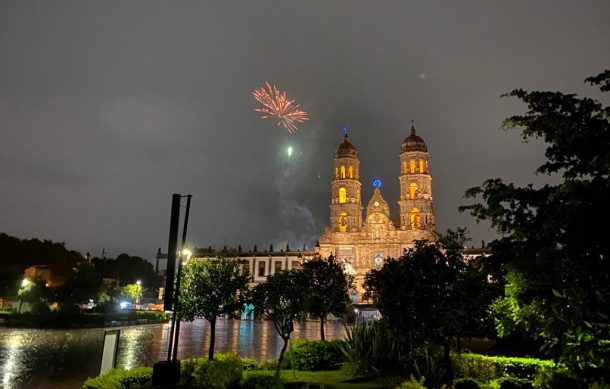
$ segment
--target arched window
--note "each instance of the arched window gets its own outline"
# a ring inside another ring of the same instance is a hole
[[[339,195],[339,203],[346,203],[346,189],[343,187],[342,186],[339,190],[338,197]]]
[[[342,232],[346,232],[347,230],[347,213],[343,212],[342,212],[339,217],[339,231]]]
[[[416,199],[416,192],[418,188],[417,184],[415,183],[411,183],[409,186],[409,198],[413,200],[414,199]]]
[[[419,169],[420,173],[425,173],[425,163],[423,159],[420,159],[419,162]]]
[[[349,174],[349,178],[352,179],[353,177],[353,167],[351,166],[349,166],[348,170]]]
[[[346,171],[345,166],[342,165],[341,168],[341,178],[344,178],[342,179],[346,178]]]
[[[414,160],[410,160],[410,173],[415,173],[416,163],[416,161]]]
[[[338,179],[339,177],[339,170],[337,166],[335,169],[335,178]]]
[[[409,215],[409,224],[412,230],[413,229],[419,229],[421,226],[420,215],[420,211],[416,208],[412,208]]]
[[[402,164],[402,174],[406,174],[407,172],[407,163],[405,160]]]

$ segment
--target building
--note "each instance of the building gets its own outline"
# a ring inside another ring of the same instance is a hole
[[[360,156],[356,148],[349,140],[346,132],[333,158],[329,225],[320,237],[315,251],[291,251],[287,248],[278,252],[271,247],[269,251],[254,250],[246,252],[239,249],[231,255],[252,273],[254,284],[262,282],[278,270],[291,269],[316,256],[328,257],[332,255],[342,261],[347,272],[353,275],[359,292],[351,297],[357,303],[363,291],[362,286],[366,273],[373,269],[381,267],[387,258],[399,258],[408,249],[414,247],[414,240],[427,240],[434,243],[437,239],[433,206],[432,182],[428,149],[423,139],[416,134],[415,128],[411,127],[410,133],[401,143],[399,158],[395,166],[400,188],[400,196],[397,201],[399,214],[392,218],[389,204],[381,193],[381,180],[373,180],[374,192],[365,209],[361,197]],[[213,257],[217,254],[210,249],[195,249],[193,257],[202,259]],[[473,249],[464,249],[465,258],[470,258],[490,253],[485,249]],[[166,259],[159,249],[157,257],[157,269],[159,259]]]
[[[319,239],[320,252],[323,257],[333,255],[342,261],[348,271],[354,275],[360,292],[366,273],[372,269],[381,267],[385,258],[397,258],[417,240],[435,241],[437,236],[433,211],[432,180],[429,169],[429,153],[425,143],[412,126],[410,135],[405,138],[400,147],[400,155],[396,165],[400,187],[399,216],[391,218],[389,204],[383,197],[381,191],[381,183],[378,179],[373,182],[374,192],[366,207],[364,218],[362,217],[363,205],[361,197],[360,164],[360,156],[355,146],[350,142],[347,133],[337,149],[333,161],[333,180],[331,184],[330,218],[328,227]]]
[[[24,273],[24,277],[37,282],[44,281],[47,287],[51,286],[52,272],[46,265],[36,265],[25,268]]]

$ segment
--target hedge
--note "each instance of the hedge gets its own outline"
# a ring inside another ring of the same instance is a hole
[[[294,368],[300,370],[338,370],[345,361],[344,355],[341,349],[342,341],[337,340],[329,341],[300,339],[293,342],[290,349],[286,353],[282,366],[284,368]]]
[[[462,354],[455,357],[456,372],[458,376],[473,378],[481,382],[487,382],[500,377],[512,377],[533,380],[540,369],[547,368],[555,368],[555,363],[550,360],[544,360],[533,358],[504,357],[498,356],[488,356],[476,354]]]
[[[152,382],[152,375],[153,369],[149,367],[137,367],[130,370],[120,369],[113,369],[103,375],[93,378],[88,378],[83,385],[83,389],[126,389],[148,384]]]
[[[192,388],[219,389],[237,387],[242,379],[244,366],[241,360],[237,355],[230,353],[215,353],[215,359],[211,361],[206,358],[192,358],[181,360],[181,371],[180,386],[187,388]]]

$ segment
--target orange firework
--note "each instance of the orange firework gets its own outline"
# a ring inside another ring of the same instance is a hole
[[[254,109],[254,111],[261,113],[261,118],[278,118],[277,126],[281,125],[288,130],[289,133],[294,133],[298,130],[297,125],[305,121],[309,120],[307,113],[299,109],[300,105],[294,104],[294,100],[287,99],[286,92],[279,91],[275,85],[271,86],[266,81],[266,87],[261,87],[252,92],[255,99],[261,104],[261,108]]]

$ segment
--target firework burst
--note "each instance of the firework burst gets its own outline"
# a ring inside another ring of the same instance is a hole
[[[253,96],[262,106],[253,110],[260,113],[262,119],[271,118],[277,118],[277,126],[282,126],[290,133],[295,133],[298,129],[297,125],[305,121],[309,120],[307,113],[299,109],[300,105],[294,103],[294,100],[290,100],[287,96],[285,92],[278,90],[275,85],[271,86],[269,83],[265,83],[266,87],[261,87],[252,92]]]

